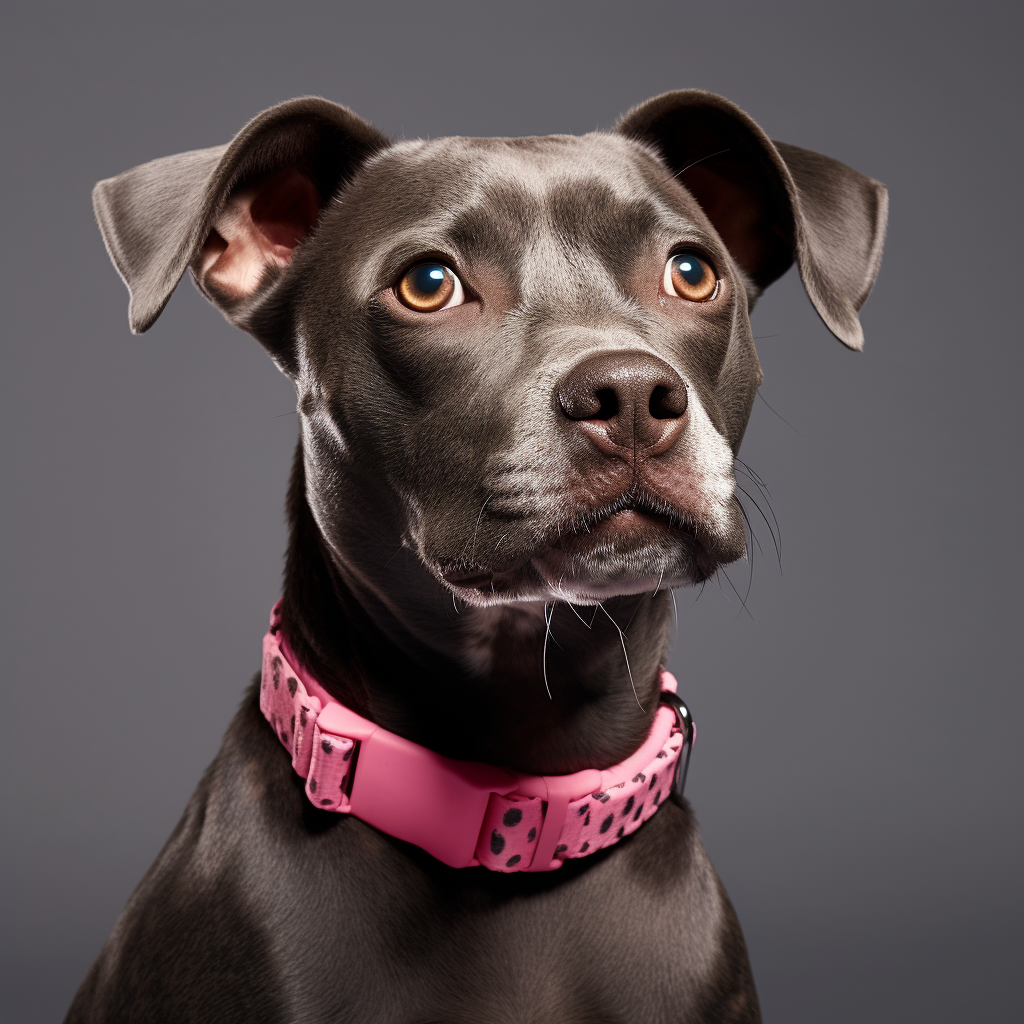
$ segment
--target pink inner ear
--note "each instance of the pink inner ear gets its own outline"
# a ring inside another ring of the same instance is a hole
[[[319,195],[314,183],[297,169],[287,168],[254,186],[233,194],[218,218],[200,256],[199,272],[202,284],[229,298],[246,298],[256,293],[268,265],[288,266],[294,250],[315,226],[319,211]]]

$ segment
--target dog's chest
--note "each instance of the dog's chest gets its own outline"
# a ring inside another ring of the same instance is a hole
[[[289,897],[263,909],[273,922],[266,932],[274,949],[271,961],[287,965],[279,973],[280,988],[291,1020],[366,1020],[394,1022],[544,1022],[646,1021],[690,1019],[702,990],[710,984],[718,967],[721,915],[717,882],[703,855],[671,858],[686,869],[671,882],[657,869],[644,870],[642,853],[658,856],[658,846],[683,830],[669,820],[673,807],[661,823],[649,822],[633,840],[582,869],[562,869],[562,877],[497,876],[477,869],[455,872],[432,864],[356,822],[343,822],[338,837],[345,850],[337,873],[323,867],[331,858],[322,859],[312,887],[306,879],[289,886]],[[302,929],[296,927],[301,907],[307,908]]]
[[[453,869],[351,817],[315,809],[252,697],[233,724],[220,754],[195,792],[181,823],[127,907],[109,943],[80,990],[69,1020],[259,1020],[265,1022],[378,1022],[382,1024],[599,1024],[603,1022],[758,1021],[757,1003],[736,918],[705,855],[691,813],[668,802],[636,832],[613,847],[550,872],[501,874],[479,868]]]

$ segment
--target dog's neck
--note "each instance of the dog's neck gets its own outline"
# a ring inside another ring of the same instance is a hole
[[[430,623],[404,621],[401,609],[345,567],[325,543],[306,500],[302,458],[298,452],[289,490],[288,509],[291,530],[282,603],[283,628],[297,657],[336,699],[386,728],[451,757],[495,763],[536,774],[563,774],[587,768],[604,768],[623,760],[645,740],[657,705],[658,671],[664,660],[672,612],[669,592],[609,600],[599,609],[555,605],[545,652],[546,623],[542,610],[460,608],[457,616],[450,595],[439,594],[435,636],[451,637],[451,644],[425,643],[422,638]]]

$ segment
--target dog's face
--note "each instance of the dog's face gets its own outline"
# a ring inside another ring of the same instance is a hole
[[[748,306],[797,257],[811,298],[833,331],[854,348],[861,343],[856,315],[877,270],[884,227],[884,189],[846,167],[795,147],[774,147],[742,112],[719,98],[691,91],[654,99],[628,116],[616,133],[520,139],[446,139],[392,145],[348,112],[323,101],[292,101],[261,116],[228,147],[160,161],[99,185],[96,204],[111,252],[132,290],[134,326],[145,330],[189,263],[202,289],[235,321],[260,338],[297,385],[308,501],[324,539],[349,572],[379,593],[410,595],[443,585],[471,604],[560,599],[581,603],[700,581],[744,552],[743,519],[734,494],[733,463],[761,377],[749,327]],[[145,200],[176,176],[180,230],[161,236],[140,224]],[[389,569],[400,550],[415,555]]]
[[[619,135],[516,140],[447,139],[398,145],[373,158],[321,220],[314,239],[297,254],[295,374],[306,454],[307,494],[319,524],[334,546],[350,556],[346,520],[387,525],[387,540],[411,547],[429,572],[470,603],[565,599],[578,603],[698,581],[745,550],[741,514],[733,496],[732,460],[760,379],[740,274],[698,203],[651,152]]]

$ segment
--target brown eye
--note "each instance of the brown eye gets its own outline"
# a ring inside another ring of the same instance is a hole
[[[413,267],[406,272],[399,282],[396,291],[399,298],[407,307],[419,312],[432,312],[463,303],[465,299],[463,287],[457,276],[445,264],[435,261],[426,261]]]
[[[692,252],[676,253],[669,259],[665,269],[663,285],[666,292],[691,301],[705,301],[713,297],[718,291],[718,281],[714,272],[707,262]]]

